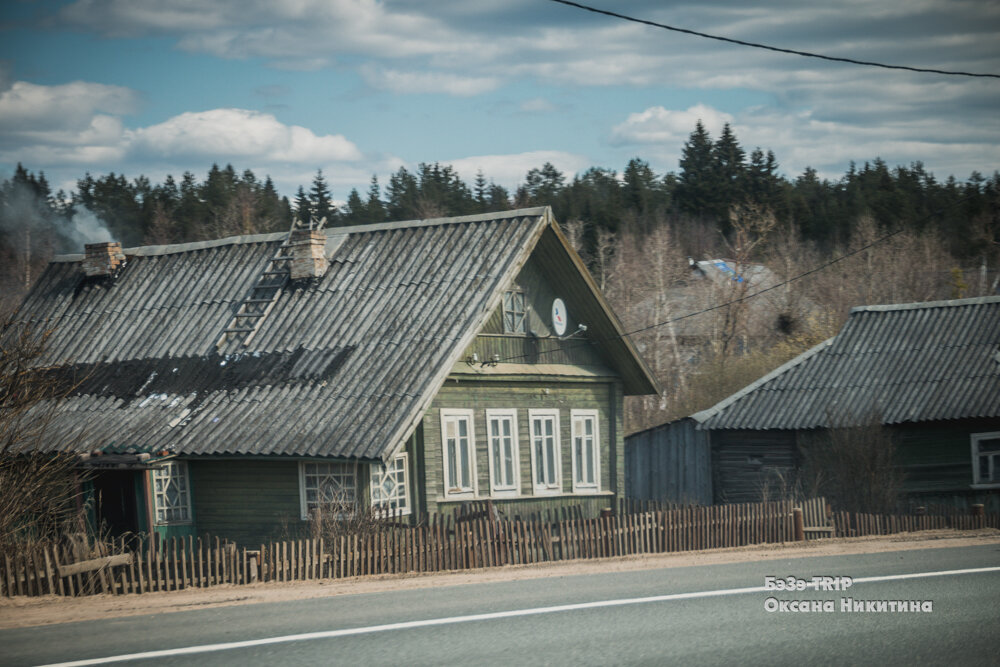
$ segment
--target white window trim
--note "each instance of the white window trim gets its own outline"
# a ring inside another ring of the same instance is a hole
[[[398,461],[402,460],[403,470],[403,489],[405,506],[397,510],[398,514],[402,516],[410,515],[412,511],[412,495],[410,489],[410,474],[408,458],[408,453],[402,452],[392,458],[391,463],[394,464]],[[385,467],[378,464],[374,464],[370,467],[369,476],[369,494],[370,504],[373,510],[379,510],[385,506],[379,504],[374,495],[376,487],[377,489],[375,475],[382,476],[385,472]]]
[[[979,441],[988,440],[1000,439],[1000,431],[990,432],[970,434],[971,453],[972,461],[972,474],[973,484],[970,486],[975,489],[985,489],[1000,488],[1000,470],[995,463],[993,474],[993,481],[989,482],[980,482],[979,457],[980,459],[979,446]]]
[[[485,413],[487,434],[487,455],[489,466],[489,481],[491,497],[516,497],[520,495],[521,482],[520,471],[519,448],[517,409],[487,409]],[[514,476],[513,487],[494,488],[495,471],[494,467],[493,434],[490,430],[493,418],[510,418],[511,424],[513,455],[513,470]]]
[[[333,461],[325,459],[316,459],[312,460],[303,460],[298,462],[300,506],[301,519],[306,521],[310,520],[306,491],[306,474],[305,469],[307,464],[325,463],[351,465],[350,463],[342,461]],[[355,505],[359,499],[358,493],[360,490],[360,479],[358,473],[357,466],[355,463],[354,478]]]
[[[475,427],[473,409],[440,409],[442,466],[442,484],[444,491],[444,498],[449,499],[468,499],[478,497],[478,480],[476,456]],[[472,483],[471,487],[463,488],[458,491],[449,491],[448,482],[450,475],[450,470],[448,460],[446,432],[446,419],[458,417],[468,419],[469,454],[470,478]]]
[[[155,468],[151,471],[151,481],[154,509],[153,515],[154,519],[154,524],[158,526],[179,525],[190,525],[193,521],[193,510],[191,502],[191,482],[189,468],[186,461],[172,460],[163,465]],[[168,520],[160,521],[158,517],[160,508],[159,497],[156,488],[156,471],[168,468],[171,466],[176,466],[180,476],[184,481],[184,495],[183,506],[187,511],[187,518],[183,520],[178,520],[170,521]]]
[[[562,482],[561,451],[562,447],[560,429],[560,411],[556,409],[528,409],[528,433],[531,461],[532,488],[535,495],[563,495]],[[537,479],[537,461],[533,426],[535,418],[554,417],[554,429],[553,433],[555,441],[554,463],[555,469],[555,482],[552,486],[543,484]]]
[[[599,415],[597,410],[589,409],[571,410],[570,415],[571,434],[570,445],[572,461],[572,483],[573,493],[587,494],[600,492],[601,471],[600,458],[601,444],[599,426]],[[591,418],[593,422],[593,440],[594,476],[595,481],[593,484],[577,482],[578,461],[576,451],[576,418]]]

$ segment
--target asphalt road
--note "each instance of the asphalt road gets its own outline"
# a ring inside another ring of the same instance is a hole
[[[1000,567],[1000,545],[769,561],[551,578],[345,596],[280,603],[237,606],[0,631],[0,664],[35,665],[164,651],[170,654],[129,660],[137,664],[178,665],[360,665],[541,664],[564,665],[653,664],[711,665],[860,664],[999,665],[1000,657],[1000,570],[887,579],[893,576]],[[762,591],[767,575],[808,579],[818,575],[849,576],[857,581],[847,591]],[[840,599],[931,601],[932,612],[843,612]],[[833,612],[768,611],[769,600],[832,600]]]

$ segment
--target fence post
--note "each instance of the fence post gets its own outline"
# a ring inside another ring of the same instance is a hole
[[[796,507],[792,509],[794,525],[794,537],[795,541],[805,541],[805,536],[803,511],[801,507]]]
[[[971,513],[974,518],[974,524],[975,528],[985,528],[985,504],[971,504]]]

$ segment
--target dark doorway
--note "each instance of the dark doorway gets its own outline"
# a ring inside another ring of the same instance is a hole
[[[112,536],[119,536],[126,533],[138,533],[139,529],[136,502],[136,480],[141,473],[130,470],[125,471],[102,471],[96,474],[93,480],[96,504],[96,516],[102,530],[108,530]]]

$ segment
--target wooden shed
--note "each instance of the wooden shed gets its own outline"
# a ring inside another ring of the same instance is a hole
[[[717,502],[754,501],[794,484],[802,468],[804,451],[831,429],[861,425],[874,416],[896,443],[896,465],[903,474],[903,490],[916,504],[948,504],[985,503],[996,512],[1000,490],[1000,296],[956,300],[854,308],[841,332],[710,408],[685,419],[644,433],[643,452],[684,448],[677,443],[690,432],[703,434],[699,446],[710,450],[713,499]],[[654,488],[686,471],[665,469],[656,481],[642,482],[642,475],[670,458],[661,452],[640,462],[629,457],[629,471],[646,469],[628,482],[630,489]],[[628,437],[628,447],[632,448],[635,436]]]
[[[768,486],[767,476],[780,473],[792,479],[800,462],[800,451],[817,432],[836,427],[855,426],[872,414],[896,437],[898,463],[904,474],[904,491],[924,502],[995,502],[1000,478],[1000,444],[1000,296],[957,300],[854,308],[840,333],[704,412],[693,415],[712,442],[717,499],[747,499]]]

